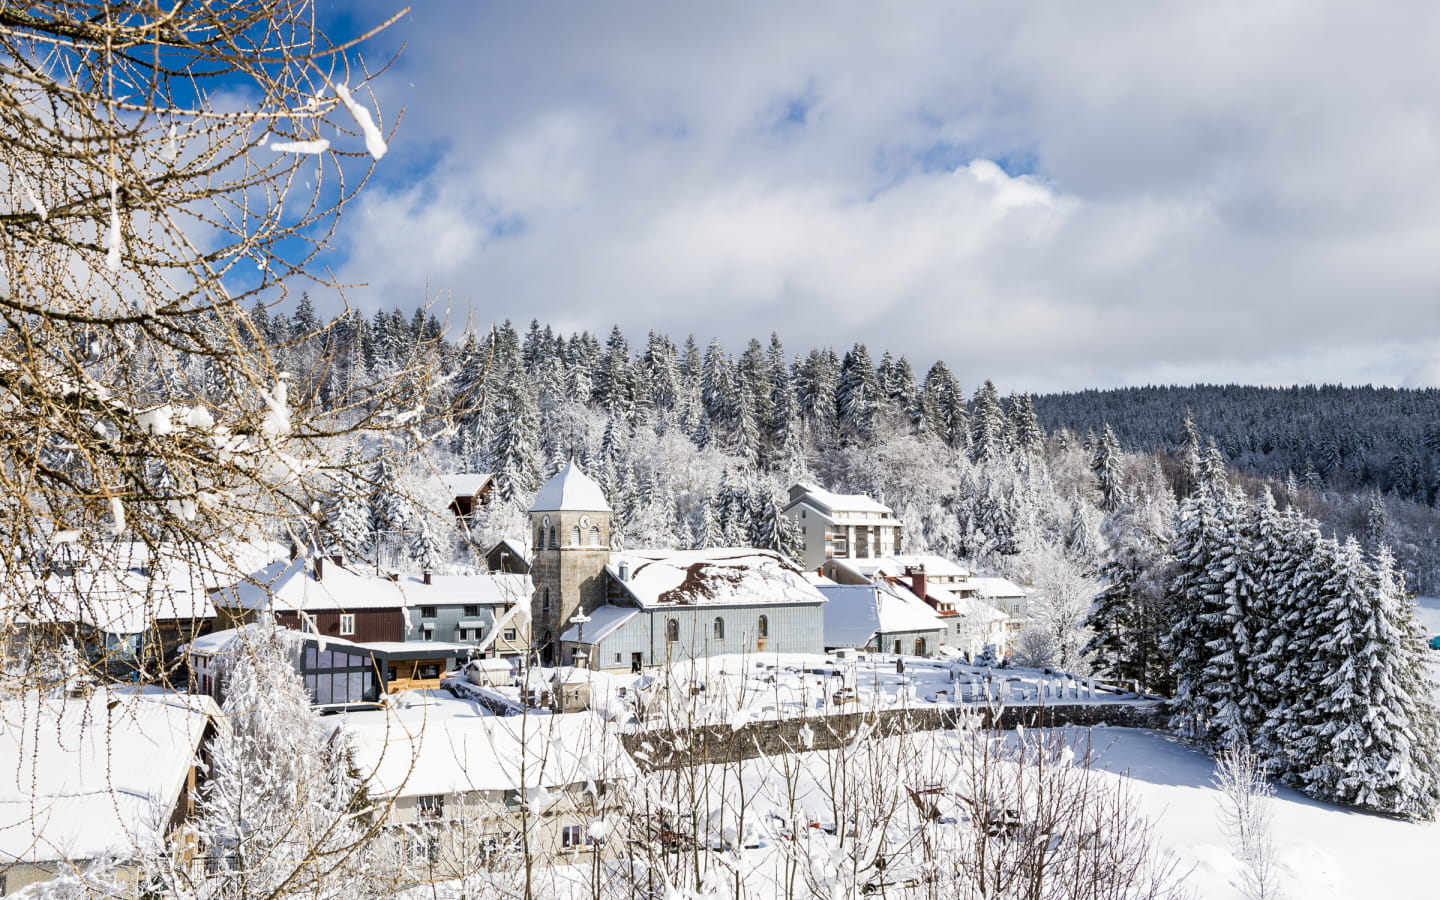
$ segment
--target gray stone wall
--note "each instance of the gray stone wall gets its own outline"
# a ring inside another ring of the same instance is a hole
[[[1158,700],[1135,703],[1098,703],[1037,706],[978,707],[963,709],[901,709],[749,723],[735,730],[727,726],[688,729],[682,732],[646,730],[621,735],[627,750],[642,764],[662,769],[696,764],[732,762],[802,749],[801,728],[808,728],[810,749],[833,750],[850,742],[862,725],[873,723],[875,737],[906,732],[941,730],[955,727],[962,716],[976,715],[976,727],[1012,731],[1018,724],[1028,728],[1070,726],[1089,727],[1106,726],[1167,729],[1170,712],[1166,703]],[[684,753],[673,750],[676,736],[683,736]]]

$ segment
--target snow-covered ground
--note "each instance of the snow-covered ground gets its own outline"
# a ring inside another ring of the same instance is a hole
[[[739,725],[748,721],[817,716],[874,709],[955,707],[999,700],[1006,704],[1123,703],[1144,699],[1133,693],[1083,678],[1039,669],[984,667],[937,659],[862,652],[845,658],[832,655],[768,654],[761,656],[716,656],[672,665],[668,670],[648,670],[640,675],[588,672],[592,707],[617,723],[631,722],[640,708],[652,712],[644,721],[682,721],[692,725],[719,724]],[[496,691],[518,701],[520,691],[515,688],[500,688]],[[548,683],[557,670],[542,670],[541,679]],[[652,715],[668,703],[670,717]]]

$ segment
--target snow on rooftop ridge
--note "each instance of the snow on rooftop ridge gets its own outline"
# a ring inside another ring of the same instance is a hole
[[[598,484],[590,478],[571,459],[562,470],[544,484],[537,493],[530,511],[561,511],[611,512],[611,508]]]
[[[823,603],[824,598],[809,581],[804,572],[775,551],[757,548],[716,548],[697,550],[657,550],[631,551],[613,556],[607,571],[618,580],[641,606],[797,603]],[[624,578],[620,577],[622,563],[625,568]]]
[[[86,698],[49,698],[32,691],[0,705],[0,764],[9,775],[0,784],[0,861],[89,860],[109,853],[126,854],[159,838],[184,785],[210,715],[185,697],[159,694],[132,695],[102,687]]]
[[[864,494],[842,494],[823,489],[817,486],[798,482],[796,486],[805,488],[805,493],[792,502],[802,502],[807,498],[827,508],[832,512],[870,512],[892,514],[893,510],[888,506]]]

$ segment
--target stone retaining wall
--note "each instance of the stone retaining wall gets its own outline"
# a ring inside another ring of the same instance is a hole
[[[1009,731],[1020,725],[1028,728],[1066,726],[1092,727],[1101,725],[1162,729],[1168,727],[1169,709],[1163,700],[1134,703],[1029,705],[964,709],[897,709],[839,714],[829,716],[748,723],[738,728],[711,726],[680,730],[651,729],[622,734],[627,751],[645,766],[664,768],[703,763],[735,762],[756,757],[808,749],[829,750],[848,744],[862,727],[870,728],[872,736],[880,737],[906,732],[942,730],[955,727],[961,717],[974,717],[975,726]]]

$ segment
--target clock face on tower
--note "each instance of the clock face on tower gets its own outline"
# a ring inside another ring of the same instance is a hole
[[[550,523],[550,516],[546,515],[542,517],[542,527],[549,527]]]
[[[582,529],[590,527],[590,520],[589,516],[582,515],[579,519],[578,524]]]

